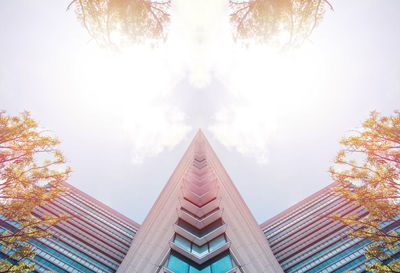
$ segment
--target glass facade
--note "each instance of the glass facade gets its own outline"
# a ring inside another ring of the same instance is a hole
[[[220,216],[203,225],[202,222],[207,216],[220,210],[219,206],[211,206],[207,208],[207,204],[217,201],[217,193],[211,183],[216,180],[214,174],[208,166],[208,162],[202,153],[197,153],[194,158],[184,180],[182,195],[189,203],[183,202],[179,209],[191,216],[185,220],[179,217],[176,223],[177,228],[172,241],[172,249],[164,266],[171,272],[178,273],[225,273],[237,267],[231,257],[229,250],[229,244],[224,228],[225,224]]]
[[[332,184],[262,224],[261,227],[269,242],[272,250],[283,270],[287,273],[324,272],[322,273],[335,272],[365,272],[365,268],[364,264],[366,260],[364,253],[369,243],[368,241],[347,236],[349,232],[349,228],[338,222],[335,222],[329,217],[334,214],[348,215],[353,214],[364,216],[367,212],[363,209],[348,202],[331,191],[335,184]]]
[[[233,262],[230,255],[226,253],[222,255],[217,257],[210,262],[206,264],[201,266],[191,263],[191,261],[183,257],[176,253],[171,253],[168,262],[167,268],[175,273],[225,273],[233,268]]]
[[[227,242],[225,235],[221,235],[207,243],[201,246],[197,246],[196,244],[192,243],[188,240],[177,234],[176,234],[173,242],[178,246],[190,253],[197,256],[197,257],[201,257],[205,256],[211,252],[226,244]]]
[[[127,252],[140,226],[136,223],[73,187],[66,185],[70,190],[52,202],[36,209],[33,214],[39,217],[44,214],[51,215],[66,214],[70,216],[68,220],[51,227],[52,237],[33,240],[29,242],[35,249],[36,255],[32,261],[36,264],[35,272],[86,273],[92,272],[101,273],[111,273],[116,272]],[[294,273],[365,272],[366,259],[364,253],[370,242],[366,240],[348,237],[349,228],[338,222],[334,222],[330,216],[334,214],[349,215],[353,213],[364,216],[367,212],[363,209],[346,201],[331,191],[332,184],[260,225],[278,262],[285,273]],[[213,190],[205,181],[213,179],[212,174],[207,171],[207,161],[199,154],[193,163],[191,171],[186,173],[196,182],[191,182],[187,178],[184,186],[191,199],[189,205],[182,204],[180,209],[184,214],[180,214],[174,225],[174,234],[169,237],[170,251],[164,255],[158,272],[189,273],[210,273],[243,272],[239,260],[234,259],[230,241],[226,232],[226,224],[222,219],[219,206],[206,207],[208,203],[201,198],[208,195],[212,203],[217,199],[217,191],[214,197],[208,193]],[[0,219],[0,230],[14,230],[17,224]],[[399,232],[399,224],[383,223],[382,228]],[[9,258],[0,251],[0,260]],[[400,252],[393,255],[392,259],[400,259]],[[203,222],[209,215],[214,215],[207,223]],[[188,201],[189,197],[183,196]],[[181,218],[185,215],[185,220]]]
[[[38,217],[42,215],[54,215],[65,214],[69,215],[69,219],[54,226],[50,230],[54,236],[47,238],[43,238],[30,241],[30,244],[34,247],[36,254],[33,261],[36,265],[35,272],[55,272],[66,273],[70,272],[83,273],[95,272],[100,273],[115,273],[127,252],[136,232],[139,228],[138,224],[108,207],[70,185],[64,185],[69,189],[67,193],[54,200],[50,203],[36,209],[33,214]],[[2,227],[10,230],[13,224],[9,222],[0,224]]]

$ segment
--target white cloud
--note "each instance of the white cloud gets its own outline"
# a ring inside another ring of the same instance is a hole
[[[259,163],[263,164],[268,162],[268,144],[276,129],[276,120],[274,116],[271,117],[262,115],[264,114],[263,109],[253,107],[247,104],[236,103],[223,109],[216,114],[215,123],[208,128],[220,142],[229,148],[234,148],[239,152],[246,156],[254,157]]]
[[[236,150],[245,155],[253,157],[260,163],[268,163],[268,147],[279,130],[279,125],[289,117],[304,114],[312,106],[316,99],[319,84],[322,80],[319,69],[318,51],[313,48],[305,46],[305,48],[291,53],[280,53],[273,49],[265,46],[254,46],[249,49],[242,48],[233,44],[225,46],[217,65],[217,76],[225,85],[231,97],[229,103],[216,114],[214,123],[208,128],[221,143]]]
[[[131,144],[132,162],[139,163],[146,157],[154,156],[166,149],[174,147],[184,138],[191,128],[186,123],[186,115],[173,104],[171,97],[172,89],[181,78],[181,64],[179,60],[171,59],[174,55],[169,52],[168,45],[154,49],[139,46],[125,49],[122,53],[117,53],[99,49],[95,45],[84,50],[78,55],[75,65],[77,69],[76,89],[71,92],[75,99],[86,102],[85,108],[92,112],[106,124],[112,124],[110,130],[114,129],[120,134],[124,134]]]
[[[124,130],[128,133],[132,146],[132,163],[141,163],[144,158],[157,155],[165,149],[170,149],[179,144],[191,129],[191,127],[185,124],[185,115],[176,108],[168,105],[167,103],[157,104],[150,102],[149,104],[141,106],[137,105],[133,108],[127,109],[126,114],[123,120]]]
[[[167,148],[171,148],[182,140],[191,128],[187,125],[185,113],[173,103],[173,88],[187,75],[193,87],[206,87],[214,76],[228,89],[227,100],[222,103],[223,107],[216,113],[214,123],[210,125],[209,129],[221,143],[246,155],[254,157],[260,162],[267,162],[268,146],[279,127],[280,121],[289,115],[296,115],[303,111],[313,102],[315,91],[311,87],[318,78],[318,62],[312,48],[299,50],[294,54],[281,54],[262,46],[254,46],[250,49],[243,48],[233,43],[226,0],[214,0],[176,0],[174,4],[167,42],[154,49],[139,46],[125,50],[121,55],[104,51],[93,46],[80,54],[78,63],[79,73],[79,97],[85,96],[85,100],[99,113],[118,121],[132,143],[133,162],[140,162],[145,157],[155,155]],[[175,97],[175,102],[180,100]]]
[[[189,72],[189,82],[196,87],[206,87],[214,76],[225,86],[228,93],[226,100],[222,103],[223,107],[214,115],[214,121],[208,128],[222,144],[235,149],[241,153],[256,158],[259,163],[266,163],[268,158],[268,147],[279,128],[279,123],[288,116],[298,115],[305,111],[315,100],[315,82],[322,81],[319,71],[320,60],[318,60],[319,52],[310,45],[306,45],[300,50],[290,53],[280,53],[275,49],[264,46],[253,46],[247,49],[235,44],[232,38],[231,26],[229,22],[229,12],[226,1],[206,0],[202,1],[178,0],[175,3],[169,43],[180,49],[180,56]]]
[[[168,38],[179,42],[172,42],[181,47],[180,56],[184,59],[190,82],[194,86],[200,88],[207,86],[210,82],[212,77],[211,73],[215,62],[216,54],[218,51],[220,39],[224,32],[225,23],[228,19],[227,8],[227,1],[221,0],[176,0],[172,14],[171,36]]]

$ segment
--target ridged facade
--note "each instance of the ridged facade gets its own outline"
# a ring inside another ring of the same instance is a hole
[[[36,265],[35,272],[50,272],[65,273],[72,272],[76,273],[87,272],[108,273],[116,271],[128,250],[131,243],[139,227],[137,223],[122,215],[72,186],[67,184],[65,186],[69,189],[67,193],[57,198],[52,202],[36,209],[33,214],[39,217],[43,214],[50,215],[54,215],[65,214],[69,216],[68,220],[57,224],[50,229],[53,237],[34,240],[30,242],[35,247],[36,255],[33,261]],[[10,224],[4,223],[0,226],[11,228]]]
[[[283,272],[270,249],[266,238],[207,141],[200,131],[196,136],[148,215],[136,236],[129,251],[117,272],[122,273],[145,273],[164,272],[187,273],[201,273],[254,272],[266,273]]]
[[[347,236],[350,229],[339,222],[332,220],[331,216],[335,214],[346,215],[356,214],[364,217],[368,213],[362,208],[350,203],[333,192],[331,189],[337,185],[331,184],[323,189],[262,224],[261,227],[267,237],[273,251],[283,270],[287,273],[319,272],[324,273],[333,272],[337,273],[344,272],[364,272],[366,259],[364,255],[365,250],[369,242],[366,240],[355,238],[351,238]]]
[[[57,215],[66,213],[71,218],[51,228],[54,237],[31,241],[37,254],[32,262],[36,263],[35,272],[53,272],[140,273],[292,273],[365,272],[364,265],[367,261],[363,253],[370,242],[366,240],[348,237],[349,228],[331,218],[333,214],[351,215],[355,213],[362,216],[367,214],[365,210],[343,199],[332,191],[335,184],[330,185],[260,225],[257,223],[203,134],[199,132],[194,139],[141,226],[72,186],[67,184],[69,191],[52,202],[35,210],[34,214],[39,217],[43,214]],[[12,223],[0,218],[0,228],[12,230]],[[400,230],[399,225],[394,223],[386,223],[384,228]],[[0,258],[7,258],[0,250]],[[400,252],[392,257],[400,259]]]

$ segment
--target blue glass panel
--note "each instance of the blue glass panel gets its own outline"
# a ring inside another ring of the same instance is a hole
[[[339,241],[324,249],[323,250],[318,252],[306,259],[294,266],[284,271],[288,273],[289,273],[295,270],[305,264],[318,257],[319,256],[321,256],[327,252],[328,252],[335,248],[339,245],[343,243],[343,241]]]
[[[190,266],[190,269],[189,273],[211,273],[211,269],[210,266],[208,266],[204,268],[201,270],[197,269],[194,267]]]
[[[68,272],[55,265],[52,263],[51,263],[45,259],[42,258],[36,255],[34,258],[34,260],[41,263],[58,273],[68,273]]]
[[[189,267],[189,265],[175,256],[171,254],[169,259],[168,268],[169,269],[176,273],[188,273]]]
[[[176,235],[174,241],[175,244],[189,252],[190,252],[191,248],[191,244],[190,241],[189,241],[182,237],[178,235]]]
[[[335,197],[333,194],[332,196],[330,196],[323,198],[323,200],[318,202],[318,203],[307,209],[302,211],[300,210],[304,209],[304,207],[297,210],[302,212],[301,213],[295,212],[298,214],[294,214],[296,215],[290,217],[280,224],[272,229],[266,232],[265,233],[266,236],[278,229],[284,226],[293,222],[298,218],[299,218],[306,213],[311,210],[318,207],[321,207],[323,203],[327,203],[327,202]],[[320,196],[316,199],[321,199],[321,196]]]
[[[111,218],[104,214],[98,213],[100,212],[96,210],[91,208],[79,201],[77,199],[75,196],[71,195],[69,196],[67,195],[63,197],[66,198],[70,200],[75,203],[77,203],[81,206],[89,210],[97,215],[102,218],[106,218],[106,220],[110,222],[127,232],[131,234],[131,235],[135,235],[137,233],[134,231],[130,230],[113,220]],[[63,200],[59,198],[58,201],[60,201],[65,204],[69,204]],[[121,235],[123,235],[122,233]],[[125,235],[124,237],[126,237]]]
[[[34,240],[30,240],[30,243],[35,246],[36,246],[45,251],[58,258],[67,264],[68,264],[75,267],[83,272],[92,272],[90,269],[75,261],[65,255],[60,253],[57,251],[38,241]]]
[[[224,235],[222,235],[218,237],[213,240],[209,243],[210,248],[210,252],[218,248],[226,243],[226,240]]]
[[[0,257],[1,261],[6,260],[10,263],[15,265],[16,264],[18,263],[10,258],[9,257],[9,256],[1,252],[0,253]]]
[[[368,242],[369,241],[365,240],[341,252],[333,257],[328,259],[321,263],[317,266],[313,267],[312,269],[307,271],[308,272],[315,272],[319,271],[323,268],[333,264],[339,261],[344,261],[344,258],[349,255],[354,251],[360,248],[361,248],[360,251],[364,252],[366,250],[363,250],[362,247],[366,245]]]
[[[396,260],[399,260],[400,258],[400,252],[398,252],[389,259],[384,262],[384,264],[390,264],[388,263],[392,262]]]
[[[349,272],[348,269],[349,269],[357,264],[366,260],[366,257],[363,255],[358,258],[350,262],[341,268],[340,269],[336,269],[335,272],[340,273],[345,272]]]
[[[340,204],[341,204],[341,206],[347,205],[345,201],[344,201],[339,202],[333,202],[327,205],[324,205],[324,207],[318,207],[312,214],[308,215],[304,218],[297,222],[293,223],[288,223],[288,227],[286,227],[273,236],[267,238],[270,242],[271,243],[277,240],[277,238],[282,236],[282,234],[286,234],[291,230],[296,228],[304,224],[305,223],[312,221],[312,219],[318,219],[315,215],[319,215],[329,209]]]
[[[178,220],[178,225],[187,231],[196,236],[200,238],[210,233],[216,229],[223,225],[222,219],[219,219],[214,222],[206,227],[200,230],[197,229],[197,228],[186,222],[181,219]]]
[[[208,245],[206,244],[200,247],[194,244],[193,244],[192,248],[192,252],[198,256],[200,256],[200,257],[208,253]]]
[[[113,266],[112,268],[108,267],[89,256],[82,252],[57,239],[53,237],[51,240],[46,239],[42,238],[41,241],[58,251],[60,252],[67,253],[66,251],[71,251],[75,253],[80,257],[83,257],[99,266],[100,266],[107,271],[111,272],[115,272],[115,270],[118,266],[109,262],[107,262]],[[66,248],[61,248],[61,247],[53,243],[53,241],[54,241],[61,245],[65,247]]]
[[[230,255],[226,255],[226,256],[215,262],[211,265],[213,273],[224,273],[231,269],[232,269],[232,263]]]

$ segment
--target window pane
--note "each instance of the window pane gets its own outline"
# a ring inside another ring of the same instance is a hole
[[[176,235],[174,241],[174,243],[187,251],[190,252],[190,242],[184,238],[178,235]]]
[[[223,235],[222,235],[218,237],[213,240],[209,243],[210,247],[210,252],[225,244],[226,242],[225,236]]]
[[[202,237],[206,235],[223,225],[222,219],[219,219],[214,222],[201,230],[199,230],[195,227],[181,219],[179,219],[178,222],[178,226],[182,227],[184,229],[194,235],[201,238]]]
[[[193,273],[211,273],[211,269],[210,266],[208,266],[204,268],[201,270],[197,269],[194,267],[190,266],[190,271],[188,272]]]
[[[192,248],[192,252],[196,255],[201,257],[202,256],[207,254],[208,252],[208,245],[206,244],[200,247],[194,244],[193,244]]]
[[[231,260],[230,255],[228,255],[215,262],[211,265],[213,273],[224,273],[231,269],[232,268],[232,264]]]
[[[174,255],[170,255],[170,257],[168,265],[168,269],[176,273],[188,273],[189,265],[175,256]]]

